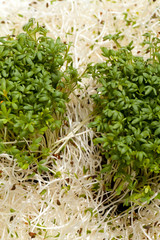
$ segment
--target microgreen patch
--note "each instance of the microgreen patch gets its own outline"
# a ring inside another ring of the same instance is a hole
[[[21,167],[25,169],[32,163],[36,163],[40,160],[45,159],[49,153],[49,149],[41,147],[42,138],[45,139],[45,135],[48,129],[52,131],[60,127],[66,108],[66,102],[68,102],[70,93],[75,89],[78,79],[77,71],[72,67],[72,59],[69,53],[69,50],[72,44],[65,44],[61,42],[60,37],[55,40],[47,36],[47,30],[38,24],[35,27],[35,23],[34,19],[30,19],[28,23],[23,28],[24,32],[15,37],[1,37],[0,40],[0,141],[0,153],[5,152],[15,157]],[[39,168],[42,172],[46,169],[43,165],[39,164]]]
[[[106,161],[103,166],[101,173],[106,173],[111,170],[116,164],[117,168],[113,181],[122,180],[117,189],[117,195],[121,194],[126,187],[130,190],[137,190],[143,189],[144,193],[139,195],[148,201],[148,195],[146,182],[149,177],[160,172],[160,83],[159,46],[160,40],[157,38],[151,38],[151,34],[145,34],[146,38],[142,45],[147,45],[147,52],[150,52],[150,58],[145,60],[141,57],[132,55],[133,41],[127,46],[121,47],[118,41],[120,37],[119,33],[114,35],[107,35],[104,39],[113,40],[119,49],[115,50],[109,49],[105,47],[101,47],[102,55],[107,59],[103,62],[88,66],[88,70],[92,75],[93,79],[97,81],[99,87],[96,94],[92,96],[95,103],[94,116],[94,121],[89,125],[99,133],[99,136],[93,141],[100,146],[105,157]]]

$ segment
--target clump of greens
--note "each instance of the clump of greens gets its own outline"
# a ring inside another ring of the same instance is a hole
[[[105,158],[103,166],[102,172],[107,174],[112,173],[113,178],[111,182],[106,184],[110,189],[114,181],[118,180],[116,195],[124,193],[125,188],[132,192],[132,197],[129,198],[129,194],[127,195],[128,199],[140,199],[147,202],[153,194],[152,188],[149,182],[150,178],[159,174],[160,170],[160,52],[160,39],[156,37],[152,37],[149,33],[145,34],[145,39],[142,45],[147,45],[146,53],[150,53],[150,58],[146,60],[142,57],[132,55],[133,41],[127,46],[121,47],[118,40],[122,35],[118,34],[105,36],[104,40],[110,39],[114,41],[117,46],[118,50],[114,50],[102,47],[102,55],[107,59],[103,62],[88,66],[88,70],[92,75],[93,79],[96,80],[99,87],[96,94],[92,96],[95,104],[94,114],[94,121],[89,125],[96,130],[98,135],[94,142],[99,145]]]
[[[15,37],[9,36],[0,38],[0,153],[7,153],[14,156],[17,160],[20,166],[25,169],[32,163],[36,163],[39,164],[39,169],[46,169],[39,163],[44,163],[44,159],[49,154],[49,149],[41,147],[42,136],[45,136],[46,131],[49,129],[53,131],[61,126],[61,121],[63,118],[66,108],[66,103],[69,99],[69,95],[76,87],[78,79],[78,75],[77,70],[72,67],[72,59],[69,52],[71,44],[63,44],[59,38],[55,40],[47,36],[48,31],[37,23],[36,26],[34,19],[30,19],[28,23],[23,27],[24,33],[21,33]]]

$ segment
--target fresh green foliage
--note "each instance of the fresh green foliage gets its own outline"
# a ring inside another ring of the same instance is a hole
[[[72,59],[69,53],[69,51],[71,44],[67,45],[61,42],[59,38],[55,40],[47,36],[47,30],[37,23],[35,26],[34,19],[30,19],[28,23],[23,28],[24,32],[15,37],[1,37],[0,40],[0,122],[0,153],[5,152],[14,156],[18,161],[20,166],[25,169],[33,162],[38,163],[39,159],[43,161],[49,153],[49,149],[41,147],[40,148],[42,139],[48,129],[52,131],[61,126],[61,120],[65,112],[66,107],[66,103],[69,99],[70,93],[75,89],[78,79],[78,74],[72,65]],[[38,164],[40,172],[46,170],[45,166]]]
[[[147,52],[150,52],[150,59],[145,60],[141,57],[132,55],[133,42],[122,48],[118,42],[119,34],[111,35],[105,37],[105,40],[109,39],[114,41],[119,49],[116,51],[105,47],[101,47],[102,55],[107,59],[103,62],[88,66],[88,70],[92,75],[93,79],[97,81],[99,87],[96,94],[92,96],[95,103],[94,121],[89,125],[97,131],[99,136],[94,140],[95,144],[99,144],[106,160],[101,173],[106,173],[116,169],[115,174],[113,174],[113,181],[122,180],[118,186],[117,191],[117,195],[121,194],[127,185],[127,189],[138,191],[143,189],[144,192],[138,196],[148,201],[148,193],[154,193],[150,190],[145,190],[151,188],[147,184],[147,180],[152,176],[160,173],[160,63],[159,45],[160,41],[157,37],[151,38],[151,34],[145,34],[145,38],[143,45],[147,45]]]

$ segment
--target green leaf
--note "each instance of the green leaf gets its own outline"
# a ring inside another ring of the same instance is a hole
[[[12,103],[12,105],[13,109],[17,110],[18,109],[18,105],[16,103]]]
[[[142,84],[143,82],[143,76],[139,76],[138,78],[139,80],[139,84]]]
[[[40,103],[41,102],[44,102],[49,100],[48,96],[46,96],[39,98]]]
[[[33,63],[30,57],[28,57],[27,56],[26,61],[29,65],[33,65]]]
[[[57,235],[54,236],[54,238],[58,238],[60,236],[60,232],[58,232]],[[54,1],[58,1],[56,0],[52,0],[51,3],[51,5]]]
[[[21,45],[17,43],[16,48],[17,46],[18,51],[22,52],[22,48]]]
[[[103,47],[101,47],[102,53],[103,51],[103,56],[108,57],[109,57],[109,50],[107,48]]]
[[[155,198],[155,199],[159,199],[160,201],[160,193],[158,193]]]
[[[39,133],[42,134],[44,134],[45,131],[47,131],[48,127],[46,126],[44,127],[40,129],[39,128]]]
[[[1,82],[1,90],[4,90],[2,91],[6,90],[6,80],[3,78],[2,77],[0,84]],[[3,94],[4,94],[4,93],[3,92]]]
[[[42,196],[48,191],[45,189],[41,191],[40,194]]]
[[[136,153],[138,160],[139,158],[140,163],[143,159],[143,158],[147,156],[145,153],[146,152],[140,151],[138,153],[137,151],[137,155]]]
[[[29,147],[30,151],[37,151],[39,149],[40,145],[38,144],[32,143]]]
[[[4,46],[0,45],[0,55],[1,55],[4,49]]]
[[[29,19],[28,23],[23,26],[23,30],[27,32],[33,25],[35,21],[35,20],[36,19],[33,18]]]
[[[55,173],[57,174],[54,175],[55,178],[60,178],[61,176],[61,172],[59,171]]]
[[[35,72],[31,71],[26,74],[28,78],[32,77],[34,73]],[[32,85],[29,85],[28,87],[27,85],[27,90],[29,86],[30,86],[31,89]]]
[[[28,169],[29,165],[30,164],[26,163],[22,165],[21,168],[25,170]]]
[[[87,208],[87,210],[86,208],[84,212],[85,214],[89,211],[91,214],[91,218],[93,215],[93,210],[95,209],[91,208]]]
[[[116,191],[116,195],[120,195],[124,188],[124,183],[123,182],[117,187]]]
[[[156,136],[160,134],[160,127],[156,129],[154,133],[155,137]]]
[[[107,164],[109,165],[104,165],[101,171],[101,173],[105,173],[110,172],[112,168],[112,164]]]
[[[47,161],[45,160],[41,160],[41,162],[40,160],[38,164],[40,164],[40,165],[45,163]]]
[[[35,144],[39,144],[42,140],[42,137],[40,137],[33,140],[34,145]]]
[[[118,122],[116,124],[112,126],[112,129],[116,130],[117,129],[122,125]]]
[[[137,118],[133,120],[132,123],[134,125],[140,122],[142,120],[139,118]]]
[[[5,103],[2,103],[1,105],[1,109],[4,115],[8,114],[7,113],[7,111]]]
[[[157,58],[160,63],[160,53],[156,52],[154,54]]]
[[[41,60],[42,62],[42,53],[41,52],[37,52],[37,56],[40,62]]]
[[[154,87],[149,86],[145,87],[146,91],[145,89],[145,95],[146,95],[150,94],[153,89],[153,88]]]
[[[34,128],[32,124],[31,123],[28,127],[28,128],[30,132],[34,132]]]
[[[48,167],[44,166],[40,164],[38,164],[38,170],[40,173],[43,172],[47,172],[49,170]]]
[[[16,212],[16,209],[15,211],[12,207],[10,210],[11,214],[12,213]]]

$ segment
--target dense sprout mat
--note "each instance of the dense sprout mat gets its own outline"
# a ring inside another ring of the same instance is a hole
[[[160,239],[160,203],[156,192],[149,204],[145,202],[127,211],[120,205],[121,199],[115,197],[115,193],[111,191],[108,200],[102,179],[97,178],[97,170],[101,170],[102,155],[93,143],[95,133],[88,126],[90,119],[90,114],[93,108],[93,103],[90,97],[95,91],[97,87],[91,78],[83,78],[79,84],[80,88],[71,95],[71,99],[67,106],[67,122],[56,136],[54,132],[47,135],[48,146],[52,152],[52,156],[46,164],[51,171],[39,175],[32,166],[25,170],[21,169],[10,155],[0,154],[0,240],[21,239],[27,240],[32,238],[38,240],[43,239],[80,240],[107,240],[124,239],[128,240],[153,239]],[[71,50],[75,69],[76,67],[81,75],[89,62],[99,62],[103,60],[100,47],[105,46],[114,48],[113,42],[103,40],[104,35],[122,32],[124,36],[122,44],[127,44],[133,40],[135,47],[132,52],[136,55],[143,55],[143,48],[140,44],[143,40],[142,35],[147,32],[152,32],[159,38],[160,0],[112,0],[77,0],[55,1],[43,0],[39,1],[21,0],[0,0],[0,36],[13,35],[20,33],[24,24],[33,17],[41,24],[45,26],[49,31],[48,35],[53,38],[60,37],[63,42],[73,42]],[[97,183],[99,187],[95,193],[92,189]],[[158,185],[158,181],[153,184]]]

